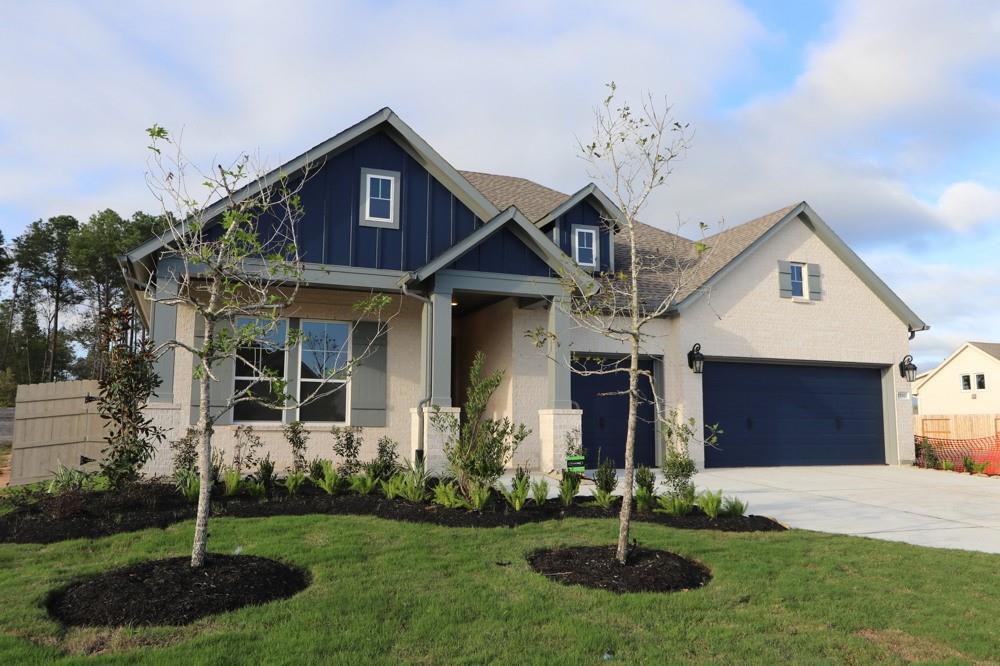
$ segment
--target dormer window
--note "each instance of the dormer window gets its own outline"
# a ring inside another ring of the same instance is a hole
[[[573,255],[575,260],[580,266],[590,268],[596,268],[598,263],[597,229],[592,227],[576,226],[572,227],[573,245]]]
[[[362,226],[399,229],[399,192],[400,172],[363,168],[361,182],[359,222]]]

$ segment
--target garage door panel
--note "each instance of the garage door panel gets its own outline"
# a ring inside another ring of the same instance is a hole
[[[717,448],[706,450],[706,467],[737,466],[885,463],[884,438],[882,423],[881,375],[879,369],[848,367],[707,362],[703,377],[705,423],[719,425],[724,432]]]

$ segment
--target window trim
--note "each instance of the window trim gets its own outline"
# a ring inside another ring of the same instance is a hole
[[[960,376],[960,386],[962,392],[972,392],[973,390],[972,373],[961,373]],[[965,388],[964,381],[967,377],[969,380],[969,388]]]
[[[600,237],[598,228],[591,225],[571,225],[571,238],[572,254],[574,262],[583,268],[595,270],[600,266]],[[593,240],[593,263],[584,263],[579,260],[579,255],[578,234],[582,232],[590,234]]]
[[[258,426],[268,426],[281,425],[285,423],[286,409],[279,410],[279,418],[275,420],[240,420],[236,418],[236,403],[231,408],[231,420],[233,424]],[[277,317],[278,322],[284,322],[285,329],[284,352],[284,371],[283,378],[287,382],[289,367],[289,348],[287,343],[291,323],[287,317]],[[254,380],[259,378],[237,375],[236,370],[239,365],[238,357],[239,347],[233,359],[233,371],[230,397],[236,394],[236,381]],[[260,320],[260,317],[241,316],[236,318],[237,328],[240,328],[239,320]]]
[[[399,229],[400,225],[401,173],[396,171],[378,169],[363,167],[361,171],[359,198],[359,226],[390,229]],[[391,180],[390,204],[390,218],[377,217],[370,215],[370,183],[372,178],[379,178]]]
[[[795,300],[800,300],[805,301],[809,299],[808,265],[804,262],[799,262],[789,261],[790,286],[791,298]],[[794,278],[794,270],[797,266],[799,270],[801,279],[798,281],[801,286],[801,294],[795,294],[794,286],[796,282]]]
[[[296,386],[296,394],[301,401],[302,397],[302,382],[313,383],[320,383],[324,380],[303,379],[301,370],[302,362],[302,354],[304,350],[304,324],[309,323],[332,324],[343,324],[347,326],[348,334],[345,342],[348,364],[351,360],[353,355],[353,323],[349,321],[312,318],[302,318],[299,323],[300,336],[297,347],[298,376]],[[301,421],[305,424],[335,425],[350,426],[351,404],[351,382],[349,378],[342,380],[327,380],[327,384],[333,382],[345,384],[345,421]],[[300,406],[295,409],[296,420],[301,420],[299,417],[301,408]]]

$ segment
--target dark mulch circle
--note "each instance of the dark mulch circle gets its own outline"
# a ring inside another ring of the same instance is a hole
[[[151,528],[162,528],[194,517],[195,509],[169,484],[148,482],[133,485],[114,492],[72,492],[54,496],[42,494],[0,517],[0,543],[50,543],[77,538],[94,538]],[[618,517],[618,506],[604,510],[581,496],[571,507],[564,507],[555,498],[538,507],[531,501],[518,513],[496,496],[482,511],[450,509],[429,503],[415,503],[400,499],[389,500],[376,491],[368,495],[349,493],[331,496],[308,484],[291,498],[279,490],[269,501],[264,502],[245,494],[227,498],[216,492],[211,503],[214,516],[245,517],[322,514],[335,515],[369,515],[386,519],[463,528],[473,527],[486,528],[507,527],[572,517],[601,519]],[[633,512],[633,520],[684,529],[697,529],[733,532],[782,531],[786,528],[772,519],[757,515],[709,518],[697,508],[687,516],[673,516],[657,512]]]
[[[201,569],[191,569],[189,557],[179,557],[145,562],[109,571],[71,584],[52,593],[46,602],[50,615],[66,626],[184,625],[206,616],[291,597],[309,585],[309,577],[306,571],[271,559],[245,555],[210,555]]]
[[[615,558],[616,546],[584,546],[539,550],[529,555],[527,559],[532,569],[554,581],[568,585],[577,585],[619,593],[652,592],[669,592],[701,588],[711,580],[711,573],[704,565],[668,551],[638,547],[634,547],[630,552],[627,565],[621,565]]]

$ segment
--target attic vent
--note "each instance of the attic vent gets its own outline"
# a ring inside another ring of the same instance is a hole
[[[902,391],[897,391],[897,400],[906,400],[910,398],[910,394],[909,391],[901,390]]]

